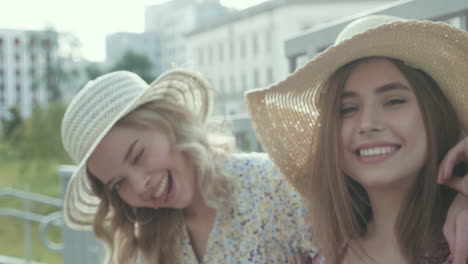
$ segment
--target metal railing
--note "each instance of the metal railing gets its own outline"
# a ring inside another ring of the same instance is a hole
[[[103,246],[96,238],[91,230],[74,230],[65,225],[64,225],[62,230],[63,244],[63,262],[67,264],[98,264],[104,262],[104,252],[105,250]],[[63,165],[59,165],[57,171],[62,187],[62,199],[66,192],[68,182],[76,168],[75,166]]]
[[[7,208],[0,208],[0,216],[13,217],[24,221],[24,238],[25,248],[24,257],[25,263],[31,263],[32,253],[32,235],[31,226],[33,222],[40,224],[39,229],[39,236],[42,243],[46,248],[54,252],[62,252],[63,248],[63,244],[49,241],[47,235],[48,228],[52,225],[59,227],[63,226],[62,212],[61,214],[62,203],[61,199],[14,189],[12,188],[0,188],[0,197],[14,197],[23,201],[23,210]],[[59,210],[46,215],[31,212],[31,202],[43,204],[58,208]]]

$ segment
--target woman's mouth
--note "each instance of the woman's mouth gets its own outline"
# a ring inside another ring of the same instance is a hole
[[[397,153],[398,151],[401,147],[401,145],[395,145],[387,145],[367,147],[363,147],[358,149],[354,151],[354,153],[359,161],[366,163],[377,163],[387,159]]]
[[[162,180],[152,198],[153,198],[154,202],[153,204],[155,208],[159,208],[164,204],[168,202],[169,202],[170,198],[172,198],[170,194],[172,194],[173,184],[173,179],[170,170],[168,170],[166,174]]]

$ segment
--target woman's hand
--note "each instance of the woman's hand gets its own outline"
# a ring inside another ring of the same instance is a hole
[[[468,163],[468,137],[466,137],[448,152],[441,164],[439,168],[439,172],[437,180],[439,184],[445,184],[459,192],[449,209],[443,231],[448,242],[452,253],[454,257],[454,264],[464,264],[468,263],[468,176],[464,176],[467,172],[463,166],[458,165],[459,170],[457,173],[457,165],[463,162]]]
[[[466,137],[462,140],[447,153],[440,166],[437,180],[439,184],[445,184],[454,189],[467,196],[468,196],[468,176],[464,177],[467,172],[466,170],[467,168],[466,164],[468,164],[468,137]],[[462,175],[455,175],[460,174]]]
[[[446,220],[444,224],[443,231],[449,245],[451,253],[454,257],[454,261],[453,264],[468,264],[468,197],[459,193],[451,205],[447,214]]]

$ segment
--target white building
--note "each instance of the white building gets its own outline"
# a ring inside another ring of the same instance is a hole
[[[450,24],[463,30],[468,30],[468,1],[464,0],[453,0],[446,2],[435,0],[399,0],[371,10],[325,24],[308,30],[285,41],[285,51],[289,61],[289,70],[292,72],[303,65],[307,61],[315,56],[326,47],[333,44],[337,36],[342,29],[352,21],[360,17],[368,15],[387,15],[400,17],[408,19],[441,21]]]
[[[49,98],[49,91],[53,90],[57,84],[54,78],[52,65],[57,61],[57,33],[49,31],[31,31],[2,29],[0,32],[0,117],[4,117],[12,107],[18,107],[22,117],[28,117],[32,112],[35,105],[48,103]]]
[[[145,32],[156,32],[159,37],[160,56],[159,60],[163,71],[169,69],[172,63],[179,65],[186,65],[187,58],[186,43],[185,35],[196,28],[209,23],[229,13],[231,11],[220,4],[218,0],[173,0],[163,4],[148,6],[145,9]]]
[[[262,4],[243,10],[228,17],[218,23],[209,25],[191,32],[187,36],[188,64],[199,70],[212,81],[216,91],[214,114],[225,115],[242,114],[246,112],[243,94],[248,89],[263,87],[282,79],[288,74],[288,62],[284,49],[284,41],[289,38],[307,29],[329,21],[373,8],[391,2],[380,0],[338,0],[334,1],[322,0],[272,0]]]
[[[153,65],[153,70],[156,76],[162,72],[161,65],[161,53],[159,37],[157,32],[135,33],[126,33],[120,32],[106,36],[106,63],[111,65],[118,61],[126,52],[131,51],[141,54],[149,58]]]

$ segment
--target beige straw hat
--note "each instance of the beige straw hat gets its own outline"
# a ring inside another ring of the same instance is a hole
[[[65,197],[63,210],[66,224],[75,229],[84,229],[91,228],[95,212],[100,201],[92,192],[86,169],[86,162],[99,143],[118,120],[142,104],[158,99],[173,100],[197,115],[203,123],[210,114],[212,99],[212,91],[210,86],[199,74],[181,69],[177,69],[165,73],[149,85],[137,75],[131,72],[121,71],[109,73],[87,83],[84,87],[73,99],[67,109],[62,122],[62,139],[65,149],[73,160],[78,166],[69,183]]]
[[[308,170],[307,164],[315,154],[315,145],[319,124],[317,118],[319,113],[314,102],[322,92],[320,88],[331,75],[342,66],[357,59],[374,56],[388,57],[400,60],[413,67],[423,70],[437,82],[456,110],[466,132],[468,125],[468,33],[443,23],[424,21],[413,21],[387,16],[368,16],[354,21],[344,28],[333,45],[315,57],[303,67],[280,82],[266,89],[255,90],[247,92],[246,97],[248,107],[257,135],[265,150],[289,182],[301,193],[306,193],[307,179],[304,172]]]

